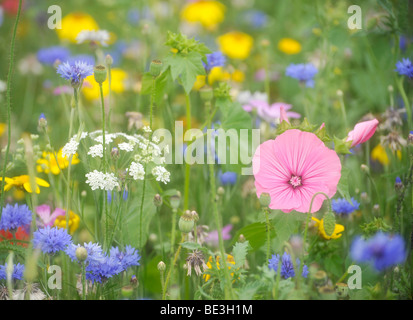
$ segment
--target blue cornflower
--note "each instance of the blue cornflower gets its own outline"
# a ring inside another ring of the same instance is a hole
[[[281,266],[280,275],[285,279],[287,279],[295,276],[295,272],[293,263],[291,257],[288,253],[284,252],[284,253],[281,260]],[[269,261],[269,268],[275,270],[273,271],[278,272],[278,264],[280,260],[280,255],[276,254],[275,253]],[[307,278],[309,272],[308,269],[307,265],[304,265],[303,268],[302,273],[303,278]],[[296,268],[299,268],[300,264],[300,261],[297,257],[296,262]]]
[[[344,198],[341,198],[332,200],[332,208],[334,212],[340,215],[347,215],[359,209],[360,203],[358,203],[352,196],[351,201],[351,203]]]
[[[313,64],[310,63],[306,64],[291,64],[287,67],[286,71],[286,75],[290,77],[294,78],[300,81],[301,82],[305,82],[306,87],[314,87],[314,82],[313,78],[318,72],[317,68],[313,65]]]
[[[41,49],[37,52],[37,58],[40,62],[51,66],[58,60],[62,62],[66,61],[69,57],[70,56],[70,52],[67,48],[60,46],[54,46],[50,47]]]
[[[32,220],[32,213],[27,205],[20,205],[16,204],[13,206],[8,204],[3,209],[0,222],[0,230],[8,230],[12,231],[16,230],[20,227],[24,227],[30,224]]]
[[[39,248],[45,253],[50,254],[54,254],[62,250],[65,250],[68,245],[71,244],[72,237],[68,234],[66,229],[56,227],[50,228],[52,227],[48,226],[47,227],[39,229],[33,233],[33,245],[35,248]]]
[[[409,78],[413,78],[413,65],[409,58],[403,58],[402,61],[398,61],[396,64],[396,68],[394,71],[398,72],[400,76],[401,75],[405,75],[409,77]]]
[[[140,266],[139,261],[141,257],[138,253],[138,250],[134,248],[129,245],[127,245],[124,252],[120,251],[118,247],[112,247],[110,251],[110,257],[117,259],[121,264],[122,268],[122,272],[123,271],[132,266]]]
[[[22,266],[19,262],[17,265],[16,263],[13,267],[12,279],[21,280],[23,279],[24,268],[25,268],[23,264]],[[0,265],[0,280],[4,280],[6,279],[6,275],[7,263],[4,265]]]
[[[88,243],[84,243],[83,246],[87,251],[88,254],[85,263],[90,265],[93,264],[99,264],[103,262],[105,258],[105,257],[102,250],[101,245],[90,242]],[[80,244],[76,245],[72,243],[71,242],[65,251],[66,254],[70,257],[72,261],[76,261],[79,262],[79,261],[76,256],[76,249],[82,246]]]
[[[400,235],[395,235],[393,236],[382,232],[378,232],[374,236],[367,240],[365,240],[359,237],[355,239],[351,246],[350,252],[352,259],[358,262],[365,262],[370,264],[378,271],[383,271],[389,267],[403,262],[406,257],[405,245],[403,239]]]
[[[86,279],[93,282],[95,281],[100,283],[122,272],[123,270],[122,264],[119,259],[114,257],[104,256],[102,263],[90,264],[86,267]]]
[[[57,69],[57,73],[61,75],[61,77],[67,80],[71,81],[72,85],[76,85],[80,83],[80,81],[93,74],[94,70],[94,66],[83,61],[76,61],[73,63],[66,62],[59,65]]]
[[[223,173],[220,171],[218,175],[222,185],[233,185],[236,183],[237,179],[237,173],[235,172],[228,171]]]
[[[203,63],[206,70],[209,71],[213,68],[216,67],[221,67],[225,66],[226,61],[226,57],[219,51],[217,51],[206,55],[207,59],[207,64]]]

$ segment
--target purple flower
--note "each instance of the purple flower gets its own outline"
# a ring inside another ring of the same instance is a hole
[[[409,78],[413,78],[413,65],[409,58],[403,58],[402,61],[398,61],[396,64],[396,68],[394,71],[398,72],[400,76],[401,75],[405,75],[409,77]]]
[[[86,279],[95,282],[95,281],[100,283],[122,272],[123,270],[122,265],[120,261],[114,257],[104,256],[103,261],[99,263],[95,264],[89,264],[86,268]]]
[[[206,55],[207,59],[207,63],[206,65],[203,63],[206,70],[209,71],[213,68],[216,67],[221,67],[225,65],[226,61],[226,57],[219,51],[217,51]]]
[[[81,61],[86,63],[90,65],[95,65],[95,60],[94,56],[86,54],[81,54],[73,56],[72,56],[65,61],[62,62],[67,62],[70,64],[75,64],[76,61]]]
[[[113,247],[110,251],[110,256],[116,259],[121,263],[122,269],[123,271],[132,266],[140,266],[139,261],[141,257],[138,253],[138,250],[134,248],[129,245],[127,245],[125,249],[125,251],[120,251],[118,247]]]
[[[24,267],[25,269],[24,265],[21,265],[20,263],[13,265],[12,279],[21,280],[23,279]],[[0,265],[0,280],[6,280],[6,277],[7,263],[4,265]]]
[[[318,72],[317,68],[313,65],[313,64],[310,63],[306,64],[291,64],[287,67],[286,71],[286,75],[290,77],[294,78],[304,83],[308,87],[314,87],[314,82],[313,78]]]
[[[50,47],[41,49],[37,52],[37,59],[42,63],[52,66],[56,61],[60,61],[62,62],[66,61],[69,57],[70,56],[70,52],[67,48],[59,46],[54,46]]]
[[[32,213],[29,209],[27,205],[20,205],[16,204],[13,206],[8,204],[3,209],[0,222],[0,230],[8,230],[12,231],[16,230],[20,227],[24,227],[30,224],[32,220]]]
[[[244,13],[244,18],[246,22],[256,29],[264,27],[267,23],[268,19],[267,15],[262,11],[258,10],[248,10],[248,11]]]
[[[67,233],[66,229],[56,227],[52,228],[49,226],[38,230],[33,233],[33,245],[35,248],[39,248],[45,253],[50,254],[54,254],[60,251],[65,250],[68,245],[71,244],[72,237]]]
[[[365,262],[370,264],[378,271],[382,271],[394,265],[401,263],[405,260],[406,256],[405,246],[403,238],[399,235],[391,235],[379,232],[369,239],[365,240],[359,237],[354,240],[351,247],[350,252],[352,259],[358,262]]]
[[[57,69],[57,73],[61,75],[61,77],[67,80],[71,81],[72,85],[76,85],[80,83],[80,81],[93,74],[93,65],[87,63],[83,61],[76,61],[73,63],[66,62],[59,65]]]
[[[228,171],[223,173],[220,171],[218,175],[222,185],[233,185],[236,183],[237,179],[237,173],[235,172]]]
[[[212,246],[218,246],[219,242],[218,237],[218,231],[216,230],[209,232],[205,239],[205,242]],[[231,239],[230,231],[232,230],[233,226],[230,224],[227,225],[222,228],[222,232],[223,240],[227,240]]]
[[[90,242],[88,243],[84,243],[83,246],[87,251],[88,255],[87,254],[87,258],[85,261],[86,264],[99,264],[103,262],[105,257],[102,250],[101,245]],[[79,262],[76,256],[76,249],[82,246],[80,244],[76,245],[75,246],[72,242],[67,248],[64,252],[70,257],[72,261],[76,261]]]
[[[295,276],[294,264],[293,263],[291,257],[288,253],[284,252],[284,253],[281,259],[281,266],[280,275],[285,279],[291,278]],[[280,261],[280,255],[276,254],[275,253],[269,261],[269,268],[275,270],[273,271],[278,272],[278,265]],[[308,268],[308,267],[304,264],[302,271],[302,276],[306,279],[309,273]],[[296,262],[296,268],[298,269],[300,265],[300,261],[297,257]]]

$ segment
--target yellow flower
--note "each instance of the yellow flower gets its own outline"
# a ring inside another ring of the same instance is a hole
[[[30,193],[32,193],[32,189],[30,183],[30,177],[27,175],[21,175],[11,178],[5,177],[6,186],[5,184],[4,188],[5,189],[3,190],[8,191],[13,187],[15,187],[21,190],[25,190]],[[39,186],[45,187],[49,187],[50,186],[48,182],[42,179],[36,177],[35,180],[36,185],[36,189],[35,191],[37,194],[41,192]],[[0,178],[0,182],[2,180],[1,176]]]
[[[0,137],[3,135],[7,128],[7,125],[4,123],[0,123]]]
[[[386,152],[385,148],[380,144],[379,144],[372,150],[371,155],[372,160],[377,161],[383,165],[384,166],[385,166],[389,165],[390,161]],[[400,160],[401,158],[401,152],[399,149],[397,152],[397,156]]]
[[[62,25],[62,29],[56,29],[58,37],[62,40],[67,40],[73,43],[77,43],[76,36],[77,38],[78,33],[84,30],[98,30],[99,28],[97,22],[93,18],[93,17],[87,14],[80,12],[74,12],[76,13],[71,13],[65,16],[61,21]]]
[[[191,2],[186,5],[181,12],[181,16],[183,20],[193,23],[198,22],[204,27],[211,30],[215,29],[219,23],[223,22],[226,8],[224,5],[219,2],[215,1],[203,0]]]
[[[238,59],[243,60],[247,58],[250,54],[253,44],[254,40],[251,36],[247,34],[242,32],[234,31],[235,32],[230,32],[218,37],[217,41],[220,47],[220,51],[227,56],[234,59]]]
[[[229,79],[230,78],[230,74],[226,71],[224,71],[222,67],[213,67],[208,75],[208,81],[209,85],[211,85],[216,82],[219,81],[224,81]]]
[[[245,76],[244,72],[243,72],[240,70],[234,70],[232,74],[231,75],[231,79],[236,82],[243,82],[245,80]]]
[[[72,234],[78,229],[80,221],[80,217],[72,211],[70,211],[69,220],[69,232]],[[54,226],[57,226],[55,227],[66,229],[66,217],[65,215],[61,215],[56,218],[54,222]]]
[[[235,261],[233,257],[233,256],[228,254],[226,260],[228,268],[230,271],[232,267],[231,264],[234,265],[235,265]],[[213,260],[211,255],[207,263],[208,268],[211,269],[212,269],[212,264]],[[220,266],[219,259],[220,261],[220,256],[217,256],[216,259],[216,265],[218,269],[219,270],[220,270]],[[211,275],[207,273],[203,276],[206,282],[207,281],[211,278]],[[233,274],[235,273],[231,273],[231,276],[235,275]]]
[[[289,38],[283,38],[279,41],[278,46],[279,50],[286,54],[291,55],[298,54],[300,51],[301,53],[301,44],[297,41],[293,39]]]
[[[196,78],[196,80],[193,87],[193,90],[199,91],[206,83],[206,76],[204,75],[198,75]]]
[[[100,98],[100,91],[99,84],[95,80],[93,75],[86,77],[84,86],[82,88],[83,93],[88,100],[96,100]],[[124,92],[125,88],[124,82],[127,77],[127,73],[120,69],[111,69],[111,86],[112,92],[119,93]],[[107,78],[102,86],[103,91],[103,95],[106,96],[109,94],[109,83]]]
[[[339,224],[335,224],[335,227],[332,235],[330,236],[327,235],[324,229],[323,219],[320,220],[316,218],[312,217],[312,220],[315,221],[315,227],[317,227],[321,236],[325,239],[328,240],[333,239],[337,239],[341,237],[342,235],[341,233],[345,230],[344,226]]]
[[[50,172],[55,175],[59,175],[60,171],[68,167],[69,161],[67,158],[62,156],[62,149],[60,149],[56,156],[50,152],[43,152],[42,156],[43,157],[37,160],[37,172],[43,172],[47,174]],[[72,165],[76,164],[80,162],[76,153],[72,158]],[[56,160],[57,157],[57,162]]]

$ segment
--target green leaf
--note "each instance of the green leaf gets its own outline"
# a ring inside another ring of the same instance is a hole
[[[275,245],[272,246],[273,251],[280,251],[285,242],[288,241],[291,235],[295,234],[299,231],[302,224],[306,219],[306,214],[295,212],[285,213],[278,210],[274,212],[274,216],[272,220],[272,223],[274,227],[276,236],[275,237]]]
[[[334,137],[334,147],[336,152],[340,154],[351,154],[350,149],[350,143],[336,137]]]
[[[348,180],[350,172],[350,170],[346,167],[342,167],[341,172],[341,177],[338,184],[337,189],[341,196],[345,198],[346,200],[351,202],[351,197],[349,191]]]
[[[164,62],[170,67],[171,72],[172,80],[176,80],[179,76],[181,80],[183,88],[187,94],[191,91],[194,84],[198,75],[205,75],[205,70],[202,63],[202,55],[197,52],[191,52],[187,54],[180,54],[180,53],[168,55]]]
[[[251,247],[251,250],[254,251],[258,249],[264,245],[266,241],[266,225],[263,223],[258,222],[249,225],[239,230],[236,234],[233,239],[234,239],[232,244],[234,244],[241,234],[243,234],[245,238],[249,243]],[[276,235],[272,232],[271,231],[271,236],[272,238]]]
[[[155,93],[155,102],[156,104],[160,104],[164,96],[167,87],[170,82],[172,82],[171,76],[169,68],[163,72],[160,76],[156,78],[155,83],[156,90]],[[143,95],[148,95],[152,94],[153,78],[153,76],[148,72],[142,76],[142,85],[141,92],[139,92]]]
[[[247,254],[250,247],[249,241],[246,241],[242,243],[237,242],[234,246],[232,252],[232,254],[234,258],[235,263],[234,268],[236,269],[242,267],[245,263]]]
[[[181,245],[182,247],[187,249],[190,250],[199,250],[201,247],[201,245],[197,243],[193,242],[185,242],[181,243]]]

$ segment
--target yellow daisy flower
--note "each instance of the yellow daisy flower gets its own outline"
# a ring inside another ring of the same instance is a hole
[[[302,49],[301,44],[297,41],[293,39],[289,38],[283,38],[279,41],[278,46],[279,50],[284,53],[290,55],[298,54],[301,50]]]
[[[75,12],[67,15],[61,20],[62,28],[56,30],[58,37],[62,40],[67,40],[73,43],[77,43],[76,36],[77,38],[78,33],[84,30],[98,30],[99,28],[97,23],[92,16],[85,13],[79,12]]]
[[[226,260],[228,268],[230,271],[232,267],[231,265],[235,265],[235,261],[233,257],[233,256],[228,254]],[[208,260],[207,265],[209,269],[212,269],[212,264],[213,260],[211,255]],[[219,259],[220,261],[220,256],[217,256],[216,259],[216,265],[219,271],[220,268],[220,266]],[[211,275],[207,273],[203,276],[206,282],[207,281],[211,278]],[[234,273],[231,273],[231,277],[233,277]]]
[[[70,234],[72,234],[78,229],[80,221],[80,217],[72,211],[70,211],[69,220],[69,230]],[[57,217],[54,222],[54,226],[57,226],[55,227],[66,229],[66,216],[64,215]]]
[[[254,41],[251,36],[243,32],[233,31],[220,36],[217,40],[220,47],[220,51],[224,54],[230,58],[244,60],[249,56],[253,46]]]
[[[345,229],[343,225],[337,224],[335,224],[335,227],[332,235],[330,236],[327,235],[324,229],[323,219],[320,220],[316,218],[312,217],[312,220],[315,221],[315,227],[317,227],[320,234],[324,239],[328,240],[333,239],[337,239],[341,237]]]
[[[196,78],[196,80],[193,87],[193,90],[198,91],[206,84],[206,76],[204,75],[198,75]]]
[[[208,75],[208,81],[209,85],[211,85],[216,82],[219,81],[225,81],[229,79],[230,79],[230,74],[226,71],[224,71],[222,67],[213,67]]]
[[[82,91],[87,100],[95,100],[100,99],[100,91],[99,84],[95,80],[93,75],[86,77],[82,90]],[[127,73],[120,69],[115,68],[111,70],[111,86],[112,92],[117,93],[121,93],[125,91],[125,87],[124,82],[127,77]],[[106,97],[109,93],[109,83],[108,78],[103,83],[102,87],[103,91],[103,95]]]
[[[8,191],[13,187],[20,189],[20,190],[24,190],[30,193],[32,193],[33,192],[30,184],[30,179],[29,175],[21,175],[11,178],[5,177],[6,186],[5,184],[4,188],[5,189],[3,190]],[[42,179],[35,177],[36,188],[35,192],[38,194],[40,193],[40,189],[39,186],[45,187],[49,187],[50,186],[48,182]],[[0,178],[0,182],[2,180],[1,176]]]
[[[381,144],[379,144],[372,150],[371,155],[371,157],[373,161],[377,161],[380,163],[384,166],[385,166],[389,165],[390,161],[390,159],[389,159],[385,149]],[[401,152],[399,149],[396,154],[397,154],[398,159],[401,159]]]
[[[181,18],[188,22],[194,23],[198,22],[204,27],[211,30],[215,29],[219,23],[221,23],[224,19],[226,7],[221,3],[217,1],[201,0],[199,1],[191,2],[186,5],[181,12]]]
[[[42,156],[43,157],[37,160],[37,172],[43,172],[47,174],[50,172],[55,175],[59,175],[60,171],[68,167],[69,161],[67,158],[62,156],[62,149],[60,149],[56,156],[50,152],[43,152]],[[77,164],[80,162],[76,153],[72,158],[71,165]],[[57,157],[57,162],[56,160]]]

